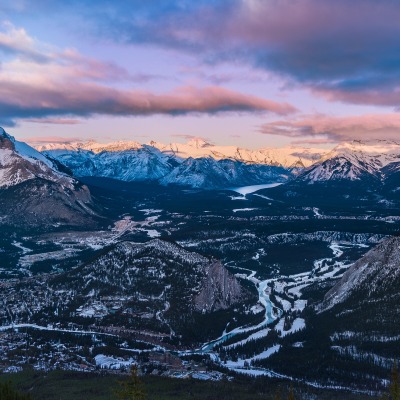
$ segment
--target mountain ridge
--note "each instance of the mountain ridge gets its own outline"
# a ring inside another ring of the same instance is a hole
[[[28,224],[34,226],[45,226],[61,224],[70,224],[74,225],[84,223],[92,224],[96,214],[93,210],[94,205],[88,188],[66,173],[58,162],[49,159],[25,143],[20,142],[0,128],[0,215],[2,223],[7,223],[21,225]]]
[[[280,148],[273,148],[273,147],[251,150],[235,146],[220,146],[212,144],[204,140],[197,139],[193,139],[185,143],[173,143],[165,144],[154,141],[150,141],[146,144],[142,144],[134,141],[119,141],[103,144],[98,143],[94,141],[65,143],[51,143],[44,145],[33,146],[40,152],[65,151],[69,151],[88,150],[97,153],[104,151],[110,152],[115,151],[137,150],[145,146],[150,146],[158,150],[167,155],[173,156],[181,160],[189,158],[204,158],[211,157],[217,160],[226,159],[230,159],[247,163],[263,164],[274,166],[281,166],[285,168],[289,167],[300,159],[304,165],[309,166],[314,161],[320,158],[326,151],[322,149],[292,146]]]
[[[312,165],[300,173],[296,180],[309,184],[313,184],[317,182],[338,181],[348,180],[351,181],[361,181],[366,179],[381,180],[385,179],[384,169],[391,171],[389,166],[400,161],[400,143],[392,141],[380,140],[378,141],[368,141],[364,142],[360,141],[345,142],[337,146]]]

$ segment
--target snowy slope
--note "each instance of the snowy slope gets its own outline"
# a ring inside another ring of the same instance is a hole
[[[17,141],[0,127],[0,215],[2,222],[20,225],[46,225],[58,223],[75,224],[88,223],[88,219],[94,214],[91,208],[92,202],[88,188],[78,182],[70,176],[60,170],[59,165],[25,143]]]
[[[155,142],[150,142],[150,145],[154,146],[162,151],[184,159],[189,158],[200,158],[211,157],[217,160],[230,159],[249,163],[262,164],[276,166],[281,166],[288,168],[295,163],[299,161],[306,166],[310,165],[321,157],[326,152],[320,149],[310,148],[287,147],[281,148],[267,148],[255,150],[251,150],[233,146],[217,146],[209,143],[201,139],[194,139],[184,144],[180,143],[174,143],[166,145]]]
[[[364,302],[379,301],[380,297],[389,299],[392,296],[399,297],[400,273],[400,237],[392,237],[386,239],[371,250],[363,257],[355,263],[346,272],[341,279],[325,296],[323,304],[323,309],[325,310],[335,306],[357,295]]]
[[[78,177],[87,176],[92,176],[113,178],[125,181],[135,181],[156,180],[164,176],[170,172],[177,163],[170,157],[151,147],[145,145],[135,149],[111,151],[105,150],[99,152],[83,149],[69,150],[71,149],[61,149],[43,152],[49,156],[53,157],[73,171],[74,175]]]
[[[288,179],[288,173],[282,168],[263,165],[248,165],[238,161],[228,160],[216,160],[210,157],[208,158],[189,158],[184,161],[170,173],[161,179],[160,183],[166,185],[171,184],[186,185],[197,188],[218,188],[268,182],[282,182]]]
[[[126,143],[126,149],[116,144],[106,146],[97,152],[98,148],[91,143],[79,148],[68,147],[56,149],[51,145],[52,150],[47,150],[42,153],[58,160],[72,170],[76,177],[92,176],[113,178],[124,181],[157,181],[164,185],[175,184],[207,189],[271,182],[283,182],[289,178],[290,172],[281,167],[259,164],[247,164],[243,162],[231,159],[224,159],[220,160],[212,157],[188,158],[182,158],[173,153],[148,145],[138,145],[134,141],[132,145]]]
[[[305,166],[309,166],[327,152],[321,149],[297,147],[292,146],[280,148],[267,148],[255,150],[251,150],[233,146],[217,146],[209,143],[201,139],[194,139],[184,144],[180,143],[175,143],[165,144],[154,141],[150,141],[147,145],[162,152],[163,154],[168,155],[180,160],[191,158],[213,158],[217,160],[226,159],[230,159],[249,163],[262,164],[276,166],[281,166],[288,168],[294,164],[299,162]],[[100,144],[93,141],[83,143],[75,142],[77,143],[63,144],[51,143],[35,147],[38,151],[47,152],[56,156],[68,151],[88,150],[94,153],[107,152],[117,152],[131,150],[137,150],[145,146],[135,142],[125,142],[121,141],[104,144]]]
[[[311,184],[318,182],[335,181],[361,181],[367,179],[375,179],[380,180],[382,177],[382,169],[389,164],[400,160],[400,144],[392,141],[379,140],[366,142],[356,141],[341,144],[328,153],[317,162],[299,175],[298,180]]]
[[[16,141],[15,138],[7,134],[4,129],[0,128],[0,188],[6,188],[23,182],[32,179],[41,178],[53,181],[58,181],[62,180],[64,185],[71,186],[72,179],[59,171],[54,163],[39,152],[25,143]]]
[[[198,187],[217,187],[217,183],[224,186],[260,182],[265,183],[265,172],[257,166],[284,167],[287,175],[298,176],[297,181],[310,184],[317,182],[363,181],[372,179],[378,181],[393,171],[386,166],[400,162],[400,143],[382,140],[364,142],[354,141],[340,144],[330,151],[313,148],[287,147],[250,150],[232,146],[217,146],[200,139],[194,139],[184,144],[178,143],[164,144],[152,141],[147,145],[142,145],[137,142],[116,142],[105,144],[93,142],[65,144],[49,144],[38,148],[39,150],[63,163],[73,170],[76,176],[105,176],[128,181],[141,180],[160,180],[165,184],[173,183]],[[234,176],[246,175],[239,164],[232,164],[228,169],[235,165],[237,171],[230,173],[224,165],[214,161],[227,163],[229,160],[255,166],[252,180],[235,180]]]

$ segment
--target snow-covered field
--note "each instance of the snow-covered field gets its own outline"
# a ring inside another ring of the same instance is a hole
[[[125,368],[129,368],[136,361],[132,358],[126,360],[119,358],[108,356],[101,354],[99,354],[94,357],[96,365],[102,369],[108,369],[119,370]]]

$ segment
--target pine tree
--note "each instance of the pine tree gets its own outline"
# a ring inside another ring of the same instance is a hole
[[[389,387],[389,393],[384,395],[379,399],[384,400],[400,400],[400,388],[399,375],[397,362],[395,359],[391,374],[391,381]]]
[[[147,398],[145,390],[143,384],[138,375],[138,370],[136,365],[132,365],[129,378],[125,381],[120,382],[120,388],[115,392],[120,400],[144,400]]]
[[[280,389],[278,388],[275,393],[274,398],[274,400],[280,400],[282,399]]]
[[[294,392],[293,387],[291,384],[288,396],[288,400],[295,400]]]
[[[392,370],[391,378],[391,382],[389,390],[390,392],[390,396],[391,400],[400,400],[400,391],[399,378],[397,362],[395,359],[394,364]]]
[[[0,383],[0,399],[3,400],[29,400],[31,399],[30,395],[23,394],[15,390],[12,386],[10,382],[6,382],[8,383]]]

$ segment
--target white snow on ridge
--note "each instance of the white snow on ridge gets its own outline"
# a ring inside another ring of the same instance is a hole
[[[93,141],[64,144],[52,143],[36,146],[39,151],[62,151],[65,153],[69,151],[76,151],[80,149],[95,153],[108,152],[117,152],[142,149],[145,146],[150,146],[162,152],[167,156],[172,156],[178,159],[197,158],[204,158],[211,157],[217,160],[226,159],[230,159],[253,164],[260,164],[276,166],[280,165],[286,168],[289,168],[300,161],[306,167],[310,165],[327,152],[325,149],[313,148],[295,147],[291,146],[279,148],[268,148],[253,150],[246,149],[235,146],[220,146],[209,143],[202,139],[193,139],[186,143],[175,143],[165,144],[154,141],[143,144],[133,141],[119,141],[103,144]]]
[[[48,167],[53,168],[53,166],[52,162],[41,153],[32,147],[27,144],[23,142],[17,141],[13,138],[16,152],[24,158],[29,160],[30,161],[36,161],[34,160],[40,161],[47,165]]]

